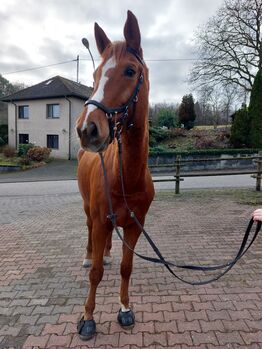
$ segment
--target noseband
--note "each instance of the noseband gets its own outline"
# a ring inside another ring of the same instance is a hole
[[[85,102],[85,106],[89,105],[93,105],[95,106],[104,112],[109,124],[110,144],[116,136],[118,129],[121,132],[124,123],[128,116],[129,107],[134,103],[138,102],[138,95],[139,91],[144,79],[142,71],[138,80],[134,90],[131,96],[128,100],[123,106],[114,108],[109,108],[103,104],[97,101],[92,99]],[[134,55],[141,64],[144,65],[144,63],[142,59],[136,51],[128,46],[127,51]],[[118,120],[115,118],[118,114],[122,114]],[[131,122],[128,126],[128,128],[132,127],[133,125]]]

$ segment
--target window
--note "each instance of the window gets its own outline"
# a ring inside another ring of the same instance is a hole
[[[18,106],[18,115],[19,119],[28,119],[29,117],[29,107],[28,105],[24,105],[22,106]]]
[[[28,144],[29,142],[29,134],[19,134],[19,144]]]
[[[47,135],[47,147],[53,149],[59,149],[59,136],[57,135]]]
[[[59,118],[60,116],[60,105],[58,104],[47,104],[47,118]]]

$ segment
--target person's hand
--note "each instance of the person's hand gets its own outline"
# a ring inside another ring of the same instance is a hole
[[[258,209],[254,211],[252,217],[253,215],[253,219],[256,221],[261,221],[262,223],[262,209]]]

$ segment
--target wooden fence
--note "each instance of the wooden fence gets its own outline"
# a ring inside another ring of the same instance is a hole
[[[251,174],[252,178],[256,179],[256,191],[261,191],[262,167],[262,152],[259,152],[257,156],[252,156],[233,158],[214,158],[208,159],[210,158],[202,159],[184,160],[178,155],[174,164],[163,165],[153,166],[158,168],[165,167],[171,167],[175,169],[174,178],[156,179],[155,177],[154,182],[166,182],[175,181],[175,193],[178,194],[180,193],[180,182],[184,180],[185,177],[216,176],[234,175],[247,174]],[[244,160],[248,161],[253,160],[257,164],[257,168],[253,170],[252,169],[248,170],[223,170],[211,171],[199,172],[183,173],[181,170],[184,165],[191,162],[218,162],[224,160],[229,161]]]

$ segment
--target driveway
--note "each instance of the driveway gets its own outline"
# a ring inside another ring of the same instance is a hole
[[[218,281],[204,286],[188,286],[175,279],[162,267],[135,258],[130,290],[130,299],[136,315],[136,326],[130,331],[121,329],[116,321],[119,291],[119,268],[121,257],[121,243],[114,234],[112,251],[113,263],[105,268],[104,276],[97,293],[97,304],[94,317],[97,322],[97,335],[88,342],[81,341],[76,334],[76,324],[82,313],[88,286],[88,271],[81,267],[86,241],[86,230],[81,198],[77,192],[54,192],[48,188],[50,182],[43,182],[37,192],[28,190],[30,183],[16,183],[16,187],[25,185],[24,190],[0,194],[0,348],[92,348],[109,349],[116,348],[133,349],[144,348],[149,349],[172,348],[178,349],[195,348],[203,349],[220,348],[238,349],[243,348],[262,348],[262,241],[260,236],[256,243],[231,272]],[[215,264],[227,261],[234,256],[238,248],[251,213],[256,206],[243,204],[223,191],[186,191],[178,197],[164,193],[158,194],[150,209],[146,222],[146,228],[165,256],[180,263],[194,263]],[[137,246],[137,252],[154,255],[142,237]],[[191,280],[204,279],[206,275],[178,271],[179,275]],[[248,197],[247,190],[244,196]]]
[[[52,161],[46,165],[38,168],[24,171],[17,171],[6,173],[0,173],[0,183],[17,182],[22,182],[26,181],[30,182],[39,181],[46,181],[67,180],[76,179],[77,160],[56,160],[58,159]]]

